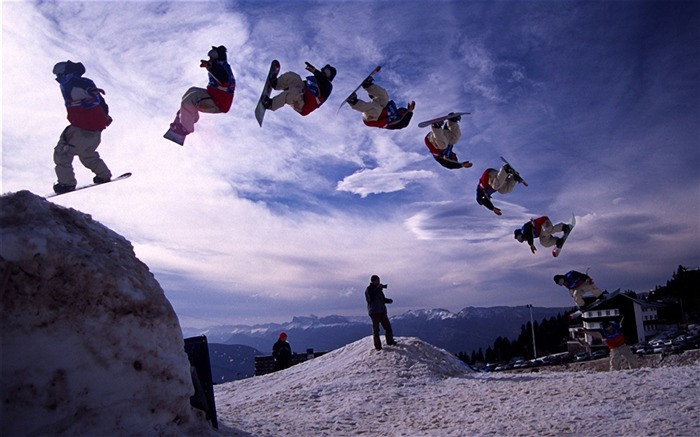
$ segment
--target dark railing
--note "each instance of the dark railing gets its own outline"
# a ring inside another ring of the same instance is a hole
[[[271,356],[255,356],[255,376],[263,375],[275,372],[275,363],[274,358]],[[290,362],[292,366],[323,355],[328,352],[316,352],[312,349],[307,349],[306,353],[302,354],[293,353]]]

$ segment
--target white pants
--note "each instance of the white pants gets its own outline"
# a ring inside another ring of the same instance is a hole
[[[427,135],[429,140],[438,150],[443,150],[450,145],[455,145],[461,136],[461,130],[458,122],[453,122],[448,120],[446,124],[446,129],[441,128],[431,127],[431,133]]]
[[[100,143],[101,139],[101,131],[89,131],[70,125],[63,132],[57,145],[54,150],[54,155],[55,171],[58,179],[58,183],[66,185],[76,185],[77,183],[72,165],[73,158],[77,156],[82,164],[97,176],[107,180],[111,179],[111,172],[101,158],[96,150]]]
[[[371,99],[368,103],[359,99],[354,105],[350,106],[355,110],[363,113],[363,119],[366,121],[377,121],[389,101],[388,94],[385,89],[375,84],[371,84],[366,90]]]
[[[621,370],[621,362],[623,358],[627,361],[628,367],[631,369],[637,369],[639,366],[637,358],[626,344],[621,346],[617,347],[610,350],[610,370]]]
[[[490,170],[488,176],[488,184],[495,190],[501,194],[507,194],[513,191],[517,183],[515,179],[512,175],[505,171],[504,167],[502,167],[497,171],[494,169]]]
[[[179,121],[186,131],[190,133],[194,131],[194,125],[199,119],[199,113],[220,113],[220,110],[205,88],[191,87],[183,96],[181,102],[181,107],[179,113]]]

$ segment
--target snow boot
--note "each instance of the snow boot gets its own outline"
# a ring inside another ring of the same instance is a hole
[[[184,135],[180,135],[175,132],[172,130],[168,130],[164,135],[163,137],[176,143],[182,146],[183,146],[185,141],[185,137]]]
[[[354,106],[358,101],[358,97],[357,97],[356,93],[353,92],[346,100],[346,101],[350,106]]]
[[[449,121],[454,122],[459,122],[461,120],[461,116],[459,115],[449,118],[448,119]],[[451,115],[455,113],[452,112],[447,115]]]
[[[56,194],[61,194],[70,192],[75,190],[76,186],[74,183],[73,185],[58,183],[57,181],[57,183],[53,185],[53,189]]]
[[[269,97],[265,96],[262,100],[262,106],[266,109],[271,109],[272,105],[272,99]]]
[[[372,85],[374,80],[373,81],[373,77],[369,76],[362,82],[361,86],[365,89],[366,89]]]
[[[93,179],[93,182],[97,184],[101,184],[103,183],[110,182],[111,178],[104,178],[97,176],[96,175]]]

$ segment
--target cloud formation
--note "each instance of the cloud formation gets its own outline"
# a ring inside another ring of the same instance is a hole
[[[644,291],[666,280],[679,264],[700,267],[700,195],[699,58],[699,11],[693,2],[566,4],[438,2],[427,8],[419,2],[359,2],[305,2],[281,15],[273,3],[89,2],[15,2],[3,4],[3,82],[2,173],[3,193],[25,189],[40,194],[49,193],[54,179],[51,152],[67,122],[58,86],[51,72],[54,63],[67,59],[84,62],[89,77],[104,89],[115,122],[104,133],[100,153],[114,173],[134,172],[129,180],[56,198],[54,202],[84,211],[126,237],[163,286],[185,326],[287,320],[294,314],[364,314],[363,289],[374,272],[391,284],[395,312],[418,308],[532,304],[552,307],[571,304],[569,297],[550,282],[553,274],[587,267],[602,288]],[[198,65],[212,45],[225,45],[238,83],[232,110],[226,115],[203,115],[183,148],[162,138],[187,88],[206,84],[206,74]],[[261,129],[252,115],[271,59],[277,58],[284,70],[305,74],[304,61],[338,68],[330,101],[306,118],[287,108],[268,113]],[[337,112],[343,98],[377,65],[383,66],[376,79],[397,103],[417,101],[412,125],[399,132],[364,127],[359,113],[346,106]],[[417,122],[450,111],[470,111],[461,121],[463,135],[454,150],[475,167],[457,171],[443,169],[428,154]],[[548,215],[555,221],[568,221],[573,211],[579,222],[561,258],[553,259],[545,249],[534,255],[512,238],[512,230],[536,215]],[[530,184],[493,200],[505,213],[500,218],[475,203],[475,189],[484,168],[501,166],[500,156],[506,157]],[[77,178],[84,183],[93,176],[75,161]]]

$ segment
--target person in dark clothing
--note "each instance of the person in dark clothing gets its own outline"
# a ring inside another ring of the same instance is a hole
[[[381,350],[382,346],[379,333],[380,331],[379,327],[380,325],[384,328],[386,341],[387,345],[395,345],[391,324],[388,317],[386,305],[393,303],[393,300],[385,297],[383,290],[388,286],[380,283],[380,278],[376,275],[372,275],[370,283],[366,289],[365,295],[368,313],[372,321],[372,327],[374,346],[376,350]]]
[[[263,106],[267,109],[275,111],[286,105],[290,105],[297,112],[304,116],[309,114],[319,108],[328,98],[332,91],[332,81],[336,75],[336,69],[329,64],[325,65],[322,69],[318,70],[310,63],[306,62],[306,70],[311,72],[314,75],[302,79],[300,75],[294,72],[287,72],[277,77],[270,77],[272,88],[283,92],[271,98],[268,97],[263,100]]]
[[[286,340],[288,335],[284,332],[279,334],[279,339],[274,344],[272,350],[272,355],[274,359],[275,363],[275,371],[285,369],[291,366],[291,362],[292,352],[290,344]]]
[[[415,107],[415,102],[411,101],[406,107],[398,107],[394,101],[389,99],[387,91],[383,88],[375,83],[371,76],[363,81],[362,86],[366,91],[370,98],[369,103],[359,99],[356,93],[351,94],[346,100],[352,109],[362,113],[363,122],[366,126],[394,130],[402,129],[408,126],[413,115],[413,111]]]

